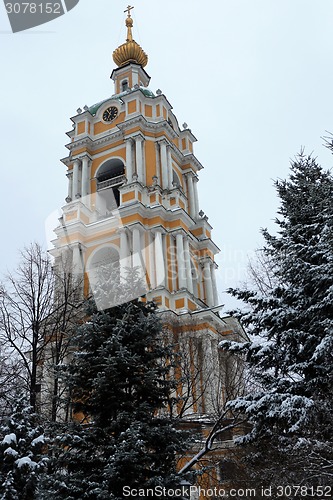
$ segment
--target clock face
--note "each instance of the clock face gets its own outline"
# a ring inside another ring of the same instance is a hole
[[[118,111],[117,107],[113,106],[111,106],[104,111],[103,116],[103,120],[106,122],[110,122],[114,120],[117,116],[118,115]]]

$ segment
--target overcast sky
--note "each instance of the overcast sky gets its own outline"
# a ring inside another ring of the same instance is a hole
[[[325,131],[333,131],[332,95],[333,83],[333,0],[214,0],[207,2],[196,0],[142,0],[134,3],[134,37],[150,57],[146,71],[151,77],[150,90],[161,89],[172,105],[180,124],[186,122],[198,140],[194,152],[205,168],[200,174],[199,190],[200,204],[214,228],[213,239],[222,250],[218,257],[220,300],[229,304],[222,290],[243,281],[247,258],[261,244],[260,227],[274,228],[273,221],[278,204],[272,180],[288,176],[289,161],[304,145],[308,153],[314,152],[322,166],[332,168],[333,156],[322,146]],[[117,0],[81,0],[75,8],[55,21],[22,33],[11,34],[3,2],[0,6],[1,82],[1,168],[0,197],[3,217],[0,272],[13,268],[18,259],[18,250],[34,240],[45,243],[44,226],[49,214],[63,205],[67,192],[65,168],[59,160],[67,155],[65,132],[71,129],[70,116],[76,115],[76,108],[93,104],[112,95],[113,83],[109,78],[113,67],[112,50],[125,41],[124,11],[128,2]]]

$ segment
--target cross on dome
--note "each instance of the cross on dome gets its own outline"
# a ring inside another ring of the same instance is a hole
[[[126,12],[128,13],[128,17],[131,17],[131,13],[130,11],[135,7],[133,6],[128,5],[127,9],[123,12],[126,13]]]

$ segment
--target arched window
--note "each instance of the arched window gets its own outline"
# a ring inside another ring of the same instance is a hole
[[[90,287],[97,305],[98,309],[106,309],[113,306],[117,303],[117,295],[119,292],[120,274],[119,255],[118,251],[114,247],[108,246],[97,250],[88,263],[88,272]]]
[[[118,207],[120,203],[120,198],[119,187],[124,183],[125,179],[125,170],[123,162],[119,159],[110,159],[101,165],[97,172],[96,176],[97,182],[97,190],[105,199],[106,208],[109,210],[115,209],[114,204]],[[110,189],[112,189],[113,196],[110,197],[108,194],[110,194]]]
[[[122,92],[125,92],[128,88],[128,82],[129,81],[125,80],[121,82],[122,90]]]
[[[111,159],[100,165],[102,166],[98,169],[96,177],[99,183],[123,175],[125,171],[123,162],[119,159]]]
[[[173,130],[174,128],[174,126],[170,118],[168,118],[168,121],[167,119],[169,125],[170,125]]]
[[[100,268],[104,266],[109,267],[115,270],[119,270],[119,253],[114,247],[108,246],[107,247],[103,247],[95,252],[90,261],[89,265],[89,269],[95,269]]]
[[[175,171],[174,169],[173,171],[173,184],[174,186],[178,186],[181,187],[181,184],[180,179],[178,175]]]

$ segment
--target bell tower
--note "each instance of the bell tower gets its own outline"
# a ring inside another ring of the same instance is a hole
[[[91,106],[86,106],[71,118],[73,129],[67,133],[70,141],[66,146],[70,153],[62,161],[67,168],[68,193],[59,226],[55,230],[56,236],[52,253],[57,261],[64,255],[71,259],[73,270],[85,277],[85,293],[88,293],[94,279],[94,273],[100,262],[110,261],[119,267],[119,280],[125,279],[127,267],[138,267],[145,284],[144,292],[147,299],[156,301],[168,327],[176,337],[187,338],[186,343],[190,356],[210,370],[215,366],[218,372],[221,361],[218,351],[218,343],[224,335],[239,334],[238,326],[232,318],[221,318],[218,313],[220,309],[215,274],[217,267],[214,256],[220,251],[212,239],[212,228],[207,218],[200,209],[198,191],[199,172],[203,167],[194,154],[195,137],[185,123],[181,128],[166,96],[158,89],[155,93],[149,88],[150,78],[145,69],[149,57],[133,38],[132,7],[128,7],[126,20],[127,40],[113,51],[113,59],[116,65],[111,75],[114,85],[114,94]],[[200,388],[193,386],[191,413],[211,413],[213,404],[210,397],[196,398]],[[210,393],[216,392],[216,372],[210,379]],[[116,297],[111,303],[100,307],[108,307],[117,303]],[[205,384],[202,376],[194,384]],[[200,346],[194,351],[193,344]]]

